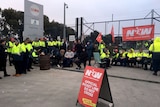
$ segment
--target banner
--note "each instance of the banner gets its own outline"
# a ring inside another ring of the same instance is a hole
[[[102,40],[102,35],[103,34],[99,33],[96,39],[98,43],[99,41],[99,44]]]
[[[92,66],[87,66],[84,71],[84,75],[82,81],[79,94],[78,98],[78,102],[82,105],[86,107],[96,107],[97,102],[99,95],[99,94],[101,87],[102,81],[104,74],[104,69],[91,67]]]
[[[139,26],[131,27],[127,27],[123,28],[123,35],[122,40],[125,41],[136,41],[145,40],[149,40],[153,38],[154,38],[154,25],[147,25],[143,26]]]

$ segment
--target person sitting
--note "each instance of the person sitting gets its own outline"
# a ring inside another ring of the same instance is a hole
[[[134,63],[134,68],[136,65],[136,55],[133,48],[131,48],[128,53],[127,56],[127,62],[128,66],[131,66],[132,67]]]
[[[106,48],[105,48],[100,56],[100,58],[102,62],[106,62],[105,68],[111,67],[110,66],[110,60],[109,56],[110,58],[110,53],[108,49]],[[101,67],[103,67],[102,65]]]
[[[120,66],[126,66],[127,64],[127,53],[125,49],[123,49],[120,53]]]
[[[144,55],[145,54],[142,49],[139,49],[139,52],[136,53],[136,62],[139,64],[137,65],[142,64],[142,68],[143,67],[143,63],[145,58]]]
[[[73,65],[74,52],[72,51],[70,50],[72,49],[68,49],[66,53],[64,55],[63,63],[63,67],[71,67],[69,66]]]
[[[84,67],[85,68],[88,57],[88,55],[85,49],[86,48],[82,48],[82,51],[79,56],[77,55],[75,55],[75,63],[78,67],[75,69],[81,69],[81,63],[83,63]]]
[[[119,61],[120,63],[120,56],[118,50],[119,49],[115,49],[113,53],[111,65],[114,65],[116,66]],[[113,63],[114,63],[115,64],[113,64]]]
[[[148,64],[150,64],[150,70],[152,71],[153,70],[152,65],[152,61],[151,57],[152,59],[152,54],[146,53],[144,55],[145,58],[144,59],[143,65],[144,63],[144,70],[148,70]]]
[[[50,54],[51,60],[52,65],[51,63],[52,66],[57,65],[57,67],[62,67],[60,65],[61,57],[62,59],[60,52],[58,48],[53,48],[55,49],[51,51],[51,56]]]
[[[39,62],[39,58],[37,50],[34,49],[32,53],[32,59],[34,64],[38,64]]]

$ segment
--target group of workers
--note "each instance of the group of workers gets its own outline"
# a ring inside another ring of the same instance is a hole
[[[91,59],[93,51],[93,44],[90,43],[92,42],[87,42],[86,45],[81,45],[83,44],[79,41],[74,44],[72,50],[69,46],[67,49],[68,45],[64,40],[64,42],[54,39],[46,40],[43,38],[38,39],[37,37],[34,41],[33,41],[28,38],[26,38],[21,44],[18,39],[17,41],[15,38],[10,38],[9,42],[3,39],[0,40],[0,70],[5,72],[4,73],[4,77],[9,76],[11,75],[7,74],[6,68],[7,56],[8,53],[9,59],[9,64],[10,66],[14,65],[15,69],[15,73],[14,76],[18,77],[22,74],[26,74],[28,72],[32,69],[32,63],[38,63],[38,59],[40,55],[42,55],[49,54],[52,60],[52,65],[56,65],[60,66],[65,67],[72,65],[73,67],[73,63],[74,61],[77,66],[77,70],[81,68],[81,63],[83,63],[85,68],[86,62],[89,61],[89,65],[91,65]],[[100,42],[98,48],[100,54],[100,58],[102,62],[106,62],[104,67],[109,67],[112,65],[116,65],[134,67],[139,66],[141,63],[143,69],[147,70],[148,69],[148,65],[150,65],[150,70],[154,71],[153,75],[157,75],[158,69],[159,71],[160,59],[160,39],[158,36],[150,46],[148,52],[143,52],[142,48],[141,50],[140,48],[138,52],[135,52],[133,48],[132,48],[127,51],[124,49],[120,50],[118,49],[114,49],[112,55],[110,52],[103,41]],[[61,65],[60,61],[62,61]]]
[[[35,38],[35,39],[33,42],[30,38],[26,38],[21,44],[20,41],[17,39],[12,37],[8,39],[10,40],[4,39],[0,39],[0,71],[4,71],[4,77],[9,76],[11,75],[7,74],[6,68],[7,56],[8,54],[9,64],[10,66],[14,65],[15,71],[15,72],[14,76],[18,77],[22,74],[26,74],[31,71],[32,68],[33,70],[32,63],[39,63],[39,56],[48,54],[50,55],[52,60],[52,63],[53,65],[55,61],[56,63],[54,64],[58,65],[59,65],[61,58],[60,54],[64,54],[64,53],[66,50],[67,44],[58,40],[54,39],[46,40],[46,38]],[[2,78],[1,76],[0,79]]]
[[[140,65],[141,65],[141,69],[142,68],[145,70],[147,70],[149,65],[150,68],[148,68],[152,71],[154,71],[153,75],[157,75],[157,73],[160,68],[160,37],[156,37],[152,44],[150,45],[148,50],[145,52],[141,49],[140,48],[137,52],[132,48],[127,51],[124,49],[120,50],[116,49],[113,50],[113,54],[111,55],[110,56],[110,52],[105,45],[105,44],[102,40],[99,44],[99,47],[98,47],[100,55],[101,60],[102,62],[106,62],[105,65],[106,63],[105,67],[110,67],[112,65],[117,65],[119,63],[120,67],[121,66],[136,67]]]

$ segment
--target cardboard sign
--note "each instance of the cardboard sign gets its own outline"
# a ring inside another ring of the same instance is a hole
[[[123,35],[122,40],[125,41],[134,41],[145,40],[149,40],[153,38],[154,38],[154,25],[147,25],[143,26],[139,26],[131,27],[127,27],[123,28]]]
[[[102,84],[103,76],[104,78],[104,71],[105,73],[104,69],[91,67],[92,66],[86,66],[85,71],[84,69],[84,74],[81,85],[79,94],[78,99],[78,103],[79,103],[84,106],[87,107],[96,107],[100,92]],[[104,99],[106,98],[101,97]]]

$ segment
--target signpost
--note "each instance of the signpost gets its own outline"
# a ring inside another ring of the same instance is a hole
[[[38,38],[43,37],[44,33],[43,35],[44,31],[44,26],[43,11],[43,5],[38,4],[30,1],[29,0],[25,0],[24,17],[24,28],[23,37],[26,38],[28,37],[33,40],[37,37]]]
[[[82,106],[89,107],[97,107],[98,98],[100,98],[111,103],[113,103],[113,102],[110,89],[108,80],[107,75],[105,70],[100,68],[95,68],[90,66],[86,66],[85,71],[84,69],[84,74],[81,85],[78,97],[77,103],[81,104]]]

